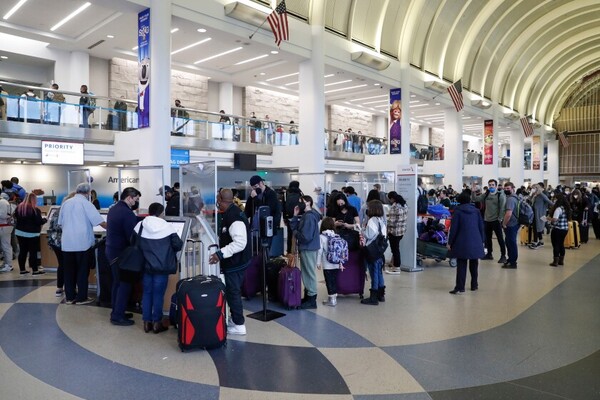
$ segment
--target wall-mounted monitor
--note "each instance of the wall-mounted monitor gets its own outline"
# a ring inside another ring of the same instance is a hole
[[[234,169],[241,170],[252,171],[256,171],[257,167],[257,159],[256,154],[248,154],[234,153]]]
[[[41,141],[42,164],[67,165],[84,165],[84,143],[67,142]]]
[[[56,205],[57,200],[56,196],[43,196],[43,205]]]

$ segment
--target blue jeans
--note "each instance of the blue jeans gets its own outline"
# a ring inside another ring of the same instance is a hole
[[[517,236],[520,225],[516,223],[516,225],[504,228],[505,238],[505,242],[508,256],[507,260],[509,264],[513,265],[517,263],[518,255]]]
[[[168,280],[168,275],[156,274],[151,274],[145,273],[143,277],[143,286],[142,309],[143,320],[150,322],[161,322],[163,318],[163,302]]]
[[[368,269],[371,281],[371,289],[376,290],[385,286],[382,268],[384,260],[385,259],[381,258],[376,261],[372,263],[365,261],[367,269]]]
[[[244,270],[240,271],[232,272],[225,271],[224,275],[225,279],[225,294],[227,303],[230,307],[231,319],[237,325],[244,325],[245,321],[243,313],[243,308],[241,294],[241,286],[244,279]]]

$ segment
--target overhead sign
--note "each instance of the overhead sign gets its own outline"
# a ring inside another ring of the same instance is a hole
[[[84,165],[84,143],[65,142],[41,141],[42,164],[71,165]]]
[[[190,160],[190,155],[189,150],[185,149],[171,149],[171,168],[177,168],[182,164],[189,164]]]

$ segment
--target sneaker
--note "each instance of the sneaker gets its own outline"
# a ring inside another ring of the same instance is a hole
[[[64,292],[62,288],[58,288],[55,293],[55,296],[58,297],[62,297],[62,296]]]
[[[494,258],[492,254],[490,253],[486,254],[482,259],[483,260],[493,260]]]
[[[235,326],[235,324],[230,317],[229,319],[228,317],[227,321],[227,325],[226,323],[227,328]]]
[[[538,247],[543,247],[544,245],[544,243],[542,242],[538,242]]]
[[[71,303],[73,304],[80,305],[84,305],[92,303],[95,300],[93,299],[88,297],[87,299],[83,300],[75,300]]]
[[[501,257],[498,261],[499,264],[504,264],[508,261],[507,260],[505,256],[501,256]]]
[[[502,268],[507,269],[517,269],[517,264],[513,264],[505,263],[502,267]]]
[[[20,275],[25,275],[30,273],[30,272],[26,270],[27,271],[20,271]]]
[[[228,334],[233,335],[246,335],[246,329],[245,325],[240,325],[232,324],[232,326],[228,326],[227,331]]]
[[[39,266],[38,269],[38,271],[45,271],[44,267],[43,266]]]
[[[540,246],[540,244],[538,243],[533,243],[528,246],[530,249],[534,249],[534,250],[539,248]]]
[[[451,294],[459,295],[464,293],[465,292],[464,290],[460,291],[460,290],[455,289],[448,292]]]
[[[9,265],[4,265],[1,269],[0,267],[0,272],[9,272],[13,271],[13,267]]]
[[[45,274],[45,271],[41,271],[40,270],[36,271],[34,271],[33,270],[32,275],[40,275]]]

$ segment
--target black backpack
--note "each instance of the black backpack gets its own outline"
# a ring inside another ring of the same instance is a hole
[[[302,196],[302,192],[297,192],[293,191],[295,192],[288,192],[286,196],[284,211],[284,218],[288,219],[292,218],[294,214],[294,210],[295,206],[299,205],[301,196]]]
[[[428,209],[428,199],[426,193],[424,189],[419,188],[419,194],[417,200],[417,213],[420,214],[426,214]]]

